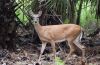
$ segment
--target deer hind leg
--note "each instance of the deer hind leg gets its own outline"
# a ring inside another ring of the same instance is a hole
[[[68,44],[70,48],[70,51],[67,57],[71,57],[69,56],[71,55],[75,52],[76,48],[76,45],[72,42]]]
[[[68,40],[68,44],[70,48],[69,55],[68,53],[66,60],[65,58],[65,63],[67,59],[68,60],[70,56],[71,56],[74,51],[75,53],[76,47],[76,45],[71,41],[70,43]]]
[[[42,45],[39,58],[38,61],[38,63],[41,59],[41,57],[43,53],[47,43],[43,43],[42,41]]]
[[[77,47],[81,49],[82,53],[82,56],[84,59],[85,55],[85,48],[86,50],[85,46],[82,45],[79,40],[79,35],[74,41],[74,42]]]

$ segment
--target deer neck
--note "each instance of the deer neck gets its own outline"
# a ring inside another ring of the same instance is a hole
[[[34,27],[37,33],[39,33],[40,29],[41,31],[42,26],[38,23],[39,24],[34,24]]]

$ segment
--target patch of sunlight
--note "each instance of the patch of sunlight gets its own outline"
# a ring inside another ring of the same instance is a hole
[[[93,63],[89,63],[89,65],[97,65],[99,64]]]
[[[56,65],[64,65],[64,62],[58,57],[56,57],[55,62],[56,60]]]

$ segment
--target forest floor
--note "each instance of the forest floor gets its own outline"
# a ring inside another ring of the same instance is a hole
[[[40,43],[38,39],[36,38],[34,41],[32,35],[22,35],[24,36],[19,36],[17,39],[17,43],[19,44],[16,44],[17,48],[17,50],[13,52],[9,51],[5,49],[0,49],[0,65],[53,65],[53,59],[54,61],[52,51],[52,50],[51,46],[48,46],[47,44],[47,46],[44,53],[43,53],[40,64],[37,64],[37,62],[40,52],[41,48],[41,44],[37,45],[37,43]],[[86,51],[86,55],[84,61],[81,57],[81,53],[80,50],[77,50],[78,54],[76,56],[75,54],[71,56],[69,60],[67,60],[65,65],[100,65],[100,34],[99,37],[96,38],[97,41],[96,42],[92,41],[95,39],[91,39],[89,42],[89,40],[85,40],[86,43],[87,41],[86,45],[89,46],[90,44],[90,47],[87,47]],[[57,50],[56,54],[57,56],[56,60],[55,61],[56,61],[56,65],[64,65],[63,62],[63,61],[66,57],[65,50],[60,50],[62,49],[58,50]],[[68,50],[70,49],[67,49],[67,53],[68,55]],[[65,47],[60,47],[63,48]],[[35,35],[34,37],[36,37]],[[63,46],[65,46],[64,44]],[[57,47],[59,47],[58,45]],[[33,41],[35,42],[32,42]]]
[[[0,50],[0,65],[38,65],[40,64],[36,64],[38,59],[39,53],[39,51],[40,47],[36,48],[34,45],[28,44],[29,45],[25,45],[23,46],[18,48],[16,52],[9,52],[9,51],[5,49],[6,50]],[[86,51],[87,56],[85,62],[83,62],[81,56],[72,55],[68,61],[67,61],[66,65],[100,65],[100,46],[96,46],[98,47],[91,48],[90,47],[88,51]],[[42,59],[41,62],[38,62],[42,65],[53,65],[53,61],[52,63],[53,59],[53,54],[51,53],[46,53],[46,52],[42,55]],[[64,60],[65,56],[65,53],[62,53],[64,52],[59,50],[56,54],[58,55],[56,56],[60,56],[58,57],[62,59],[60,60]],[[62,64],[56,64],[59,65],[64,65]]]

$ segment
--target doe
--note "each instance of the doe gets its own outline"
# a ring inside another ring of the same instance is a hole
[[[32,22],[34,23],[34,27],[42,43],[42,46],[40,54],[38,61],[39,62],[41,58],[42,53],[43,53],[47,43],[49,42],[51,44],[53,51],[54,55],[54,59],[56,56],[55,43],[62,42],[63,41],[67,41],[68,43],[67,44],[69,45],[70,49],[69,55],[68,53],[66,60],[76,49],[76,47],[80,48],[82,52],[83,56],[84,54],[84,48],[86,48],[82,45],[80,43],[82,36],[82,29],[79,25],[73,24],[66,24],[52,25],[43,26],[39,24],[39,17],[41,16],[42,12],[43,11],[39,11],[38,14],[35,14],[31,11],[29,11],[29,14],[32,18]]]

